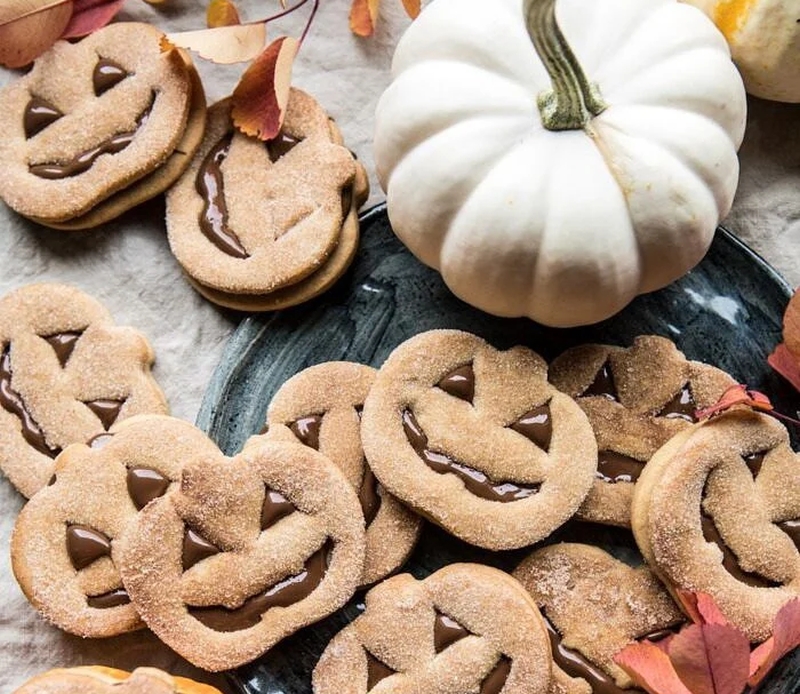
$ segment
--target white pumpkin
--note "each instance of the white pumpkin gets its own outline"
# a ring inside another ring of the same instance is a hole
[[[796,0],[682,0],[701,9],[711,18],[726,37],[734,60],[741,72],[748,93],[771,100],[794,103],[800,102],[800,2]]]
[[[556,25],[552,0],[434,0],[401,38],[393,60],[393,81],[378,103],[374,149],[379,178],[387,195],[389,218],[397,235],[421,261],[439,270],[450,289],[466,302],[499,316],[528,316],[547,325],[566,326],[593,323],[615,314],[638,294],[660,288],[687,272],[705,255],[718,221],[728,213],[738,181],[737,150],[743,135],[746,112],[745,92],[722,35],[702,12],[672,0],[558,0]],[[548,57],[550,76],[534,45]]]

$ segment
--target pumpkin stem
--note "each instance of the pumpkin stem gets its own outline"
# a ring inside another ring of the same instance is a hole
[[[524,0],[524,10],[527,28],[534,46],[551,79],[553,89],[538,94],[537,101],[544,127],[550,130],[582,129],[592,117],[598,115],[607,107],[596,85],[590,83],[576,57],[562,33],[555,16],[555,0]]]

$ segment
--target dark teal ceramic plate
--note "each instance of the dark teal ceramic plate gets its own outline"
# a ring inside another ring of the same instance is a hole
[[[780,340],[782,315],[791,290],[774,270],[727,231],[719,229],[708,255],[696,269],[670,287],[638,298],[616,317],[592,327],[566,330],[546,328],[525,319],[499,319],[476,310],[453,297],[437,273],[421,265],[393,236],[384,205],[362,215],[362,243],[354,266],[330,292],[311,303],[278,313],[257,315],[244,320],[231,339],[206,394],[197,423],[229,454],[237,452],[247,437],[261,430],[270,398],[286,379],[309,365],[331,360],[348,360],[379,366],[396,346],[414,334],[433,328],[458,328],[479,334],[501,349],[524,343],[549,359],[571,345],[597,341],[628,346],[640,334],[660,334],[672,339],[689,357],[711,363],[729,372],[739,381],[767,393],[782,412],[795,413],[800,409],[800,396],[767,367],[766,356]],[[246,694],[311,694],[311,672],[330,638],[358,614],[362,595],[358,595],[336,615],[289,638],[261,659],[230,674],[232,683]],[[509,570],[517,564],[526,551],[494,553],[470,547],[429,524],[405,569],[420,578],[453,561],[478,561]],[[550,539],[597,542],[631,564],[640,561],[630,533],[612,530],[575,522]],[[785,660],[762,690],[766,694],[794,694],[800,691],[800,652]]]

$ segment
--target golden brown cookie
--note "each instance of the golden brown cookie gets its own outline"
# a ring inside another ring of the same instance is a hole
[[[547,381],[546,363],[536,354],[523,346],[500,352],[475,335],[455,330],[436,330],[417,335],[396,348],[379,371],[363,409],[362,439],[368,462],[383,486],[411,507],[467,542],[491,549],[506,549],[524,546],[542,540],[572,516],[593,484],[598,450],[587,418],[571,398],[554,389]]]
[[[14,694],[222,694],[217,688],[183,677],[175,677],[164,671],[150,667],[139,667],[132,672],[101,666],[81,666],[77,667],[53,669],[36,676],[15,690]]]
[[[123,587],[117,566],[117,540],[126,526],[149,501],[166,493],[171,484],[180,478],[181,461],[192,455],[213,455],[217,449],[204,435],[188,423],[166,416],[142,415],[122,422],[109,433],[98,436],[89,445],[77,444],[68,447],[56,460],[55,474],[50,483],[31,498],[17,518],[11,541],[12,570],[26,597],[47,619],[60,628],[83,637],[108,637],[144,626]],[[159,431],[159,440],[154,442],[153,429]]]
[[[545,617],[552,644],[555,664],[572,676],[590,684],[591,691],[609,694],[622,693],[633,686],[632,680],[613,660],[614,655],[635,640],[646,638],[656,640],[671,633],[670,629],[685,620],[682,613],[654,574],[644,565],[634,569],[597,547],[582,544],[562,543],[537,550],[522,562],[512,575],[527,589]]]
[[[315,100],[303,91],[292,88],[282,131],[274,140],[265,143],[235,131],[230,118],[231,101],[227,98],[211,107],[206,135],[190,166],[167,196],[167,222],[170,247],[195,288],[209,299],[226,306],[244,310],[264,310],[298,303],[326,289],[344,272],[356,251],[358,236],[357,209],[367,196],[368,184],[364,169],[343,145],[340,132]]]
[[[362,574],[365,543],[364,520],[356,494],[342,473],[323,455],[302,444],[260,440],[251,443],[235,458],[200,453],[185,462],[181,485],[168,495],[150,502],[127,528],[119,545],[119,564],[125,588],[143,619],[162,641],[195,665],[211,671],[230,669],[255,659],[286,636],[336,611],[352,596]],[[153,442],[159,439],[154,427]]]
[[[360,585],[370,585],[398,569],[405,561],[416,543],[422,524],[421,519],[385,490],[377,481],[365,460],[360,435],[361,409],[377,372],[372,367],[348,362],[328,362],[304,369],[283,384],[271,401],[267,413],[268,439],[297,440],[323,453],[341,469],[358,494],[367,525],[365,566]]]
[[[596,436],[599,450],[597,478],[588,496],[576,514],[580,519],[624,527],[630,527],[630,507],[634,485],[647,461],[672,436],[696,421],[695,410],[714,404],[728,387],[736,383],[729,375],[712,366],[687,359],[670,340],[657,336],[641,336],[628,348],[594,344],[584,345],[568,350],[553,361],[549,370],[549,379],[556,388],[575,398],[588,417]]]
[[[333,638],[320,658],[312,677],[314,694],[410,694],[418,692],[429,694],[460,694],[467,691],[491,694],[549,694],[553,677],[549,640],[541,615],[523,588],[507,574],[492,568],[475,564],[452,564],[419,581],[407,573],[395,576],[374,587],[367,595],[365,612]]]
[[[800,458],[790,449],[788,433],[776,419],[739,408],[678,433],[652,457],[635,487],[632,510],[632,527],[643,556],[671,591],[700,591],[711,595],[728,621],[756,642],[769,637],[775,616],[785,602],[800,595]]]
[[[170,158],[184,135],[192,97],[190,69],[179,51],[160,51],[161,32],[148,25],[136,23],[113,23],[75,44],[59,41],[35,63],[32,71],[0,91],[0,127],[5,135],[0,142],[0,158],[6,163],[0,173],[0,196],[18,213],[44,223],[60,223],[84,216],[97,205],[153,172]]]
[[[131,328],[115,326],[108,311],[95,300],[72,286],[54,284],[36,284],[17,289],[0,299],[0,468],[23,495],[30,497],[47,483],[53,472],[54,459],[61,450],[71,443],[83,443],[109,429],[114,422],[139,413],[166,413],[167,407],[163,394],[149,372],[155,356],[145,337]]]

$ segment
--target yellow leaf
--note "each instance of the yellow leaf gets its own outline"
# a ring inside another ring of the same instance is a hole
[[[211,0],[207,10],[207,27],[212,28],[227,26],[238,25],[241,23],[237,8],[232,0]]]
[[[378,15],[380,0],[353,0],[350,15],[350,26],[352,31],[357,35],[363,37],[367,37],[373,34]]]
[[[293,62],[299,47],[299,41],[290,37],[281,37],[271,43],[244,73],[232,96],[232,121],[242,133],[267,141],[278,135],[282,126],[290,91]]]
[[[402,0],[403,5],[406,12],[410,18],[415,19],[419,14],[421,10],[421,0]]]
[[[203,58],[219,64],[227,64],[250,61],[262,51],[266,37],[266,26],[264,22],[257,23],[229,26],[167,34],[165,38],[169,46],[183,48],[196,52]]]
[[[59,38],[69,22],[73,8],[72,0],[0,0],[0,64],[14,69],[26,65],[44,52]]]

